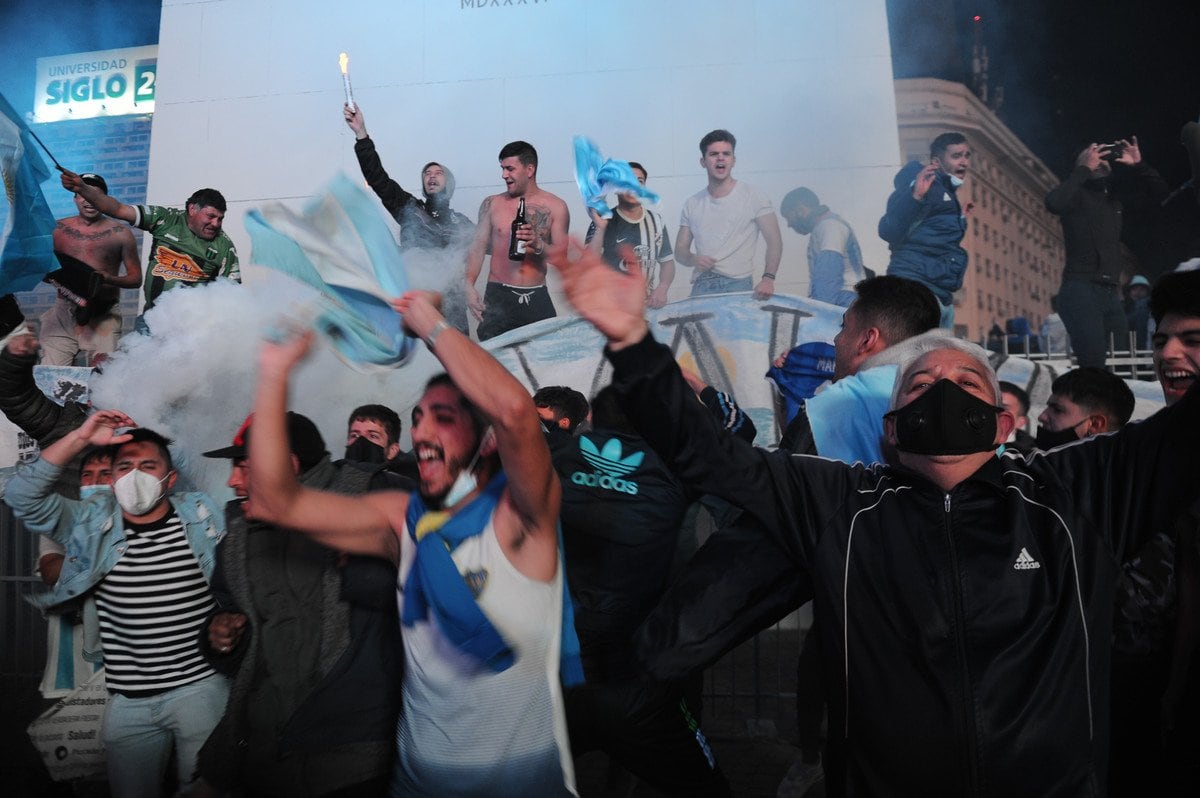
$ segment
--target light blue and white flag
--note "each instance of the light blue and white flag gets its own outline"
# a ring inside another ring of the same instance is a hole
[[[345,359],[355,365],[401,366],[413,352],[416,340],[402,332],[402,318],[390,307],[390,301],[407,291],[409,284],[398,247],[371,199],[341,173],[298,214],[277,201],[248,212],[245,223],[252,242],[252,261],[286,274],[316,289],[323,296],[313,327],[324,335]]]
[[[630,192],[651,203],[657,203],[660,196],[641,185],[628,162],[604,158],[596,144],[584,136],[577,136],[573,138],[574,144],[577,183],[585,204],[606,219],[613,213],[603,198],[610,192]]]
[[[0,168],[7,205],[3,229],[0,238],[0,295],[31,290],[37,286],[45,275],[60,267],[53,253],[53,231],[56,223],[41,189],[41,183],[50,177],[50,172],[36,149],[36,145],[28,128],[5,98],[0,95]]]

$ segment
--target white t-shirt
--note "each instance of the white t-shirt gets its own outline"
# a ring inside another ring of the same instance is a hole
[[[738,180],[728,195],[717,198],[712,196],[706,188],[686,200],[681,214],[680,227],[689,228],[693,239],[692,252],[711,257],[717,261],[713,272],[729,278],[739,279],[753,275],[759,230],[755,221],[758,217],[775,213],[770,200],[757,189]]]

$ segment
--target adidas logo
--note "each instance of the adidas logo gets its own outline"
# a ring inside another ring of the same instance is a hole
[[[580,452],[586,462],[594,469],[593,473],[578,471],[571,474],[571,482],[578,485],[616,491],[632,495],[638,495],[638,485],[636,481],[623,479],[638,468],[644,459],[644,452],[636,451],[624,457],[620,439],[609,439],[599,450],[591,439],[584,435],[579,438]]]
[[[1013,566],[1015,570],[1029,570],[1041,568],[1041,564],[1033,558],[1025,548],[1022,548]]]

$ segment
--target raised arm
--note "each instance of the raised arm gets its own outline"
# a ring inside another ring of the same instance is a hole
[[[552,579],[557,565],[557,523],[561,500],[561,489],[532,399],[522,384],[484,349],[452,327],[448,327],[433,301],[434,295],[419,291],[410,291],[393,303],[396,310],[403,314],[406,327],[427,341],[458,389],[487,419],[495,433],[497,450],[509,483],[497,511],[496,532],[511,562],[526,576],[544,580]]]
[[[409,203],[414,202],[416,198],[409,192],[403,189],[399,183],[390,177],[384,168],[373,141],[367,133],[361,106],[352,111],[345,105],[343,111],[347,124],[354,133],[356,138],[354,149],[363,177],[382,202],[385,208],[396,218]]]
[[[281,343],[265,343],[260,354],[259,380],[248,453],[252,490],[245,507],[247,517],[268,521],[279,526],[305,533],[321,544],[347,552],[382,557],[398,564],[400,548],[396,530],[400,529],[407,504],[407,494],[389,492],[350,497],[312,489],[300,484],[293,468],[286,430],[288,383],[291,372],[309,350],[314,335],[307,333]]]
[[[1107,150],[1107,145],[1093,144],[1081,151],[1077,157],[1076,166],[1065,181],[1045,195],[1045,205],[1049,211],[1057,215],[1061,215],[1076,207],[1080,191],[1085,183],[1092,178],[1102,161]]]
[[[592,208],[588,208],[588,212],[591,222],[585,238],[585,242],[589,249],[599,255],[603,256],[603,244],[608,221]]]
[[[815,516],[837,510],[833,502],[817,506],[806,498],[811,495],[828,495],[847,490],[847,466],[810,459],[803,467],[793,464],[787,456],[762,450],[721,430],[686,382],[668,347],[654,341],[643,316],[644,281],[635,262],[627,275],[610,269],[592,253],[576,248],[573,261],[561,266],[566,295],[579,314],[595,326],[609,342],[606,353],[614,368],[613,385],[631,422],[689,490],[716,495],[744,509],[798,558],[802,557],[797,531],[804,537],[823,527],[828,518]]]
[[[900,180],[902,185],[889,196],[884,216],[879,220],[878,231],[880,238],[893,246],[905,241],[918,221],[923,210],[926,196],[936,176],[936,168],[931,164],[918,169],[915,163],[905,169],[914,175],[912,183],[906,185]]]
[[[10,421],[36,440],[42,446],[47,446],[79,426],[86,417],[82,406],[73,402],[60,406],[44,394],[34,381],[33,368],[37,364],[38,340],[33,333],[12,336],[0,354],[0,410]]]
[[[137,210],[132,206],[124,204],[107,194],[98,187],[85,183],[79,175],[69,170],[63,169],[60,178],[62,186],[69,191],[78,194],[99,211],[110,217],[117,218],[134,225],[137,219]]]
[[[79,428],[71,431],[46,448],[39,459],[28,466],[20,468],[7,484],[4,499],[30,530],[46,535],[58,542],[65,543],[71,535],[77,515],[84,506],[80,502],[69,500],[55,492],[55,483],[68,463],[90,446],[105,446],[125,442],[130,436],[116,433],[117,428],[135,426],[133,420],[119,411],[101,410],[88,417]]]
[[[481,321],[484,307],[484,303],[476,287],[490,238],[492,225],[491,208],[493,197],[489,196],[484,199],[480,207],[474,236],[466,256],[466,289],[468,304],[476,319]]]

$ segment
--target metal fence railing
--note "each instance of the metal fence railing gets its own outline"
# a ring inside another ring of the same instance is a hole
[[[1057,346],[1040,336],[1032,335],[1022,336],[1006,335],[1002,337],[980,339],[978,343],[991,351],[1022,357],[1037,362],[1046,362],[1062,372],[1075,366],[1074,352],[1070,349],[1069,344]],[[1155,378],[1152,349],[1138,349],[1135,333],[1128,333],[1127,336],[1110,335],[1105,367],[1118,376],[1130,379],[1151,380]]]
[[[41,580],[32,573],[35,565],[36,538],[14,517],[10,508],[0,502],[0,642],[0,677],[40,677],[46,656],[46,623],[39,611],[25,599],[41,588]]]

